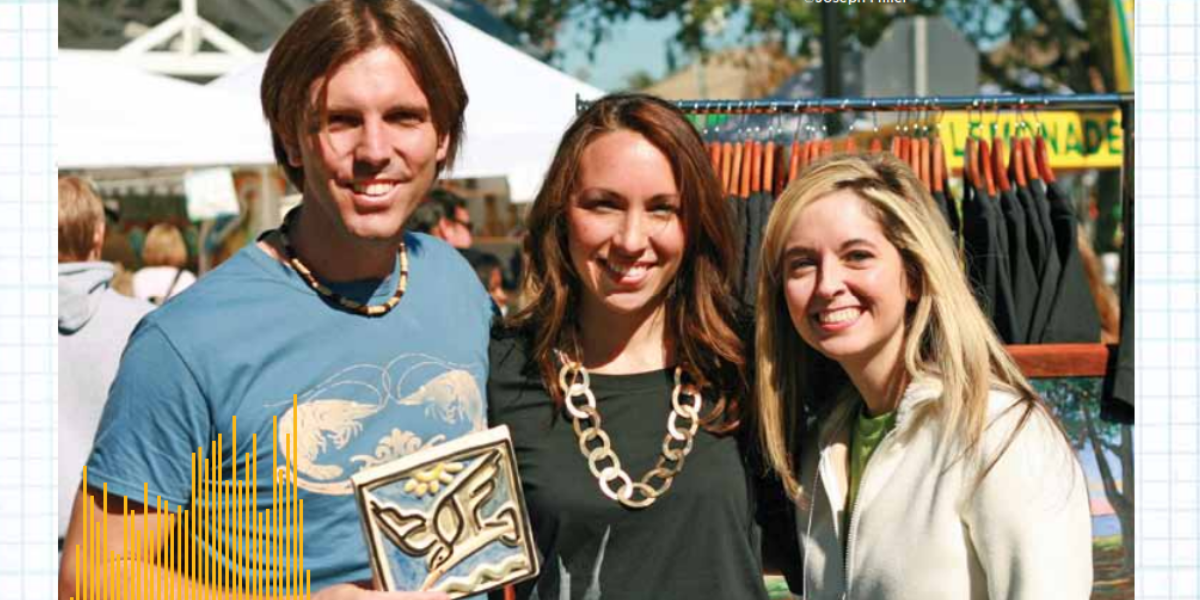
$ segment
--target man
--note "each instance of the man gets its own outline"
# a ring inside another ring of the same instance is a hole
[[[270,505],[273,447],[280,449],[281,473],[296,477],[304,511],[304,568],[311,571],[316,598],[442,598],[442,594],[376,594],[349,583],[372,577],[350,480],[354,472],[484,427],[490,299],[453,248],[428,236],[403,233],[403,223],[458,149],[467,97],[446,41],[428,13],[411,0],[328,0],[309,8],[283,35],[271,53],[262,83],[263,109],[271,126],[277,159],[304,198],[278,231],[268,233],[146,319],[136,331],[120,367],[87,468],[92,493],[104,482],[112,493],[142,497],[142,481],[148,481],[152,503],[157,496],[175,506],[189,505],[191,453],[221,436],[225,458],[257,450],[259,510]],[[126,518],[108,516],[109,548],[119,550]],[[64,593],[74,584],[73,562],[65,554],[59,584]],[[77,500],[68,545],[80,539],[82,500]],[[299,447],[294,465],[282,457],[288,441]],[[237,448],[230,447],[233,416],[237,416]]]
[[[119,360],[129,338],[139,320],[154,308],[151,304],[119,294],[111,286],[116,271],[113,264],[100,260],[105,234],[105,207],[86,181],[76,177],[61,177],[58,182],[58,226],[59,298],[58,339],[60,372],[59,387],[59,536],[60,548],[67,530],[72,504],[110,386],[116,374]]]

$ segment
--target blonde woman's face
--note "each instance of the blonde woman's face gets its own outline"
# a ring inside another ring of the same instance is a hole
[[[866,202],[850,191],[840,191],[813,202],[801,210],[787,238],[782,263],[785,298],[792,322],[802,339],[816,350],[849,370],[878,365],[889,368],[899,361],[903,345],[905,309],[911,295],[899,251],[885,236],[879,224],[865,211]]]

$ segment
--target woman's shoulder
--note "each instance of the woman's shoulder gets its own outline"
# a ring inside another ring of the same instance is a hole
[[[507,354],[514,352],[525,352],[532,337],[531,333],[528,328],[517,325],[507,318],[498,318],[493,321],[490,331],[490,347],[493,352],[502,351]]]
[[[990,393],[984,435],[984,449],[986,454],[1006,451],[1012,448],[1030,448],[1043,453],[1051,448],[1062,450],[1069,447],[1064,433],[1056,418],[1045,403],[1007,387],[994,386]]]
[[[515,325],[506,319],[497,319],[491,326],[489,348],[489,360],[492,379],[502,379],[507,380],[523,378],[529,374],[532,354],[532,334],[527,327]]]
[[[489,352],[488,400],[492,418],[502,418],[510,411],[542,405],[549,401],[537,364],[532,357],[532,336],[525,329],[501,322],[492,325]]]

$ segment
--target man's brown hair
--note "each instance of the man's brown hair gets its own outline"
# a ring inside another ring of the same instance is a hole
[[[327,0],[305,10],[284,33],[271,52],[261,83],[261,98],[264,114],[270,125],[276,159],[293,185],[302,191],[304,178],[302,167],[290,165],[287,159],[287,144],[296,145],[300,135],[310,133],[321,120],[328,79],[340,67],[363,52],[379,47],[391,47],[402,56],[428,101],[434,127],[440,140],[449,135],[446,158],[438,164],[439,170],[454,161],[463,133],[463,117],[468,99],[452,49],[442,29],[427,11],[412,0]]]
[[[96,247],[96,236],[98,228],[103,227],[104,215],[102,200],[95,194],[88,182],[76,176],[59,177],[58,184],[58,254],[59,262],[76,262],[85,261]]]

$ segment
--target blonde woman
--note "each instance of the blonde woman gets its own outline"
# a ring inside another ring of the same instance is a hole
[[[196,281],[196,277],[183,267],[187,264],[188,255],[183,236],[179,229],[172,224],[160,223],[153,226],[147,234],[143,251],[143,262],[145,266],[136,272],[133,278],[133,288],[135,296],[159,305],[189,287]]]
[[[758,425],[766,457],[796,503],[805,599],[1087,599],[1092,579],[1090,518],[1084,475],[1060,427],[1005,351],[970,292],[943,217],[909,169],[890,155],[838,156],[814,165],[784,192],[770,217],[764,237],[757,304]]]

